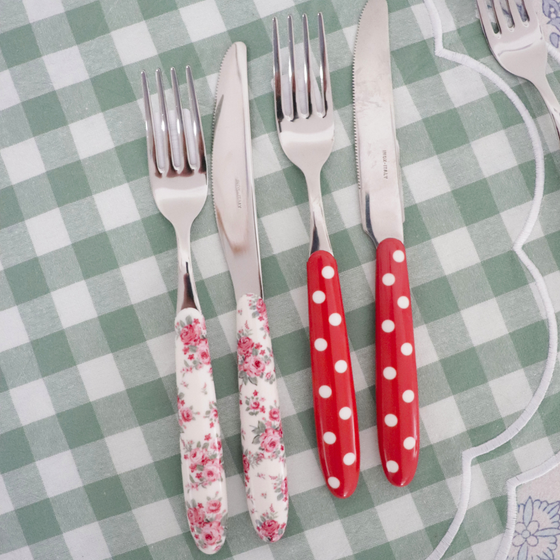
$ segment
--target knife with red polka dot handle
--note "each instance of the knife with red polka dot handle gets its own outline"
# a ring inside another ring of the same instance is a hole
[[[377,247],[375,310],[376,314],[376,396],[378,439],[382,465],[388,481],[397,486],[406,486],[413,478],[417,467],[419,451],[419,428],[418,389],[412,316],[406,254],[404,244],[404,209],[399,160],[399,149],[395,127],[389,34],[389,14],[387,0],[369,0],[362,11],[358,28],[354,54],[353,80],[355,139],[362,226]]]
[[[384,471],[388,480],[396,486],[404,486],[410,483],[414,476],[417,466],[419,450],[419,419],[417,373],[414,346],[414,338],[409,285],[405,248],[401,241],[389,238],[382,241],[377,248],[376,279],[376,387],[377,419],[379,446]]]
[[[317,441],[322,470],[329,489],[338,498],[348,498],[355,490],[359,479],[360,453],[358,422],[349,346],[337,264],[333,255],[329,251],[320,250],[312,253],[307,262],[307,276],[313,396]]]

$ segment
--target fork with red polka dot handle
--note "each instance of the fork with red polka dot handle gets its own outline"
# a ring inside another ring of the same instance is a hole
[[[311,214],[311,240],[310,255],[307,265],[312,378],[316,431],[321,466],[330,491],[339,498],[347,498],[355,491],[359,476],[360,452],[355,396],[347,333],[337,265],[332,251],[325,220],[321,195],[320,172],[331,152],[334,139],[334,116],[323,20],[322,15],[318,14],[319,64],[321,91],[314,91],[315,80],[311,72],[308,22],[305,13],[302,17],[304,54],[302,83],[306,91],[305,104],[298,100],[295,58],[293,20],[288,16],[288,84],[291,91],[288,103],[283,102],[278,22],[273,19],[273,64],[276,120],[280,142],[286,155],[305,174]]]
[[[399,149],[395,130],[389,37],[389,21],[387,0],[369,0],[360,17],[354,55],[353,75],[355,136],[362,226],[377,247],[375,312],[376,316],[376,394],[378,438],[382,465],[387,479],[396,486],[404,486],[410,483],[416,471],[419,452],[419,417],[417,376],[409,282],[403,230],[404,212],[399,163]]]

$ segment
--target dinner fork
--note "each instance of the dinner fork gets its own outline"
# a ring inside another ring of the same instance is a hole
[[[476,0],[483,30],[493,55],[504,68],[511,73],[529,81],[535,86],[541,95],[553,119],[557,132],[560,137],[560,105],[551,88],[546,78],[547,46],[533,1],[529,0],[522,0],[522,9],[520,10],[515,0],[506,0],[510,17],[508,22],[508,15],[498,0],[489,0],[492,6],[488,7],[487,0]],[[491,11],[494,15],[496,28],[490,16]],[[526,19],[522,17],[522,11],[526,15]]]
[[[288,71],[287,76],[289,93],[286,104],[282,99],[282,78],[278,26],[277,18],[273,18],[273,62],[275,115],[280,142],[285,154],[304,174],[307,185],[311,217],[310,256],[307,262],[307,279],[313,392],[317,440],[322,469],[330,491],[337,497],[346,498],[354,492],[358,481],[360,454],[356,405],[348,340],[338,270],[328,235],[321,196],[320,172],[331,152],[334,140],[334,115],[323,18],[319,12],[318,21],[320,90],[311,69],[309,32],[307,16],[303,14],[303,75],[298,79],[296,73],[293,20],[288,15]],[[304,99],[298,99],[298,86],[301,80]]]
[[[141,73],[146,125],[149,176],[152,192],[158,209],[173,225],[177,239],[179,274],[175,336],[176,377],[178,393],[177,399],[180,430],[180,449],[183,484],[189,527],[199,549],[208,554],[216,553],[224,543],[227,514],[227,502],[222,454],[221,436],[205,321],[201,311],[195,283],[193,279],[190,246],[191,224],[202,209],[208,194],[206,158],[201,120],[195,93],[191,68],[186,66],[186,78],[190,101],[190,119],[184,119],[176,70],[171,67],[171,78],[175,109],[174,120],[178,142],[173,142],[169,124],[171,120],[166,103],[161,70],[156,69],[156,78],[159,112],[153,115],[146,73]],[[195,142],[189,145],[185,120],[190,127]]]

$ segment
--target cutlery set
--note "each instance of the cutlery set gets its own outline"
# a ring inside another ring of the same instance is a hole
[[[418,390],[411,302],[403,231],[404,209],[394,114],[387,0],[369,0],[360,17],[354,54],[353,77],[355,144],[362,228],[376,246],[375,323],[377,425],[381,463],[389,483],[402,487],[412,482],[419,458],[419,421]],[[245,492],[251,521],[261,540],[275,543],[285,533],[288,517],[288,483],[278,390],[262,280],[252,162],[247,55],[245,43],[235,42],[222,60],[217,86],[212,155],[212,191],[219,236],[232,281],[237,305],[237,362]],[[227,500],[220,427],[206,328],[192,273],[189,229],[207,199],[208,177],[204,139],[190,67],[185,68],[190,111],[185,113],[181,103],[177,74],[171,69],[174,111],[167,110],[161,70],[156,71],[158,110],[153,112],[146,75],[142,71],[150,183],[158,209],[174,226],[177,238],[179,277],[175,325],[177,396],[184,495],[189,526],[197,547],[208,555],[220,550],[226,538]],[[307,264],[309,330],[313,396],[317,443],[323,475],[331,494],[342,499],[351,496],[357,487],[360,465],[360,446],[352,367],[337,263],[330,243],[322,201],[320,172],[334,147],[334,113],[323,18],[318,14],[319,82],[312,71],[308,21],[303,14],[303,55],[301,75],[297,75],[293,20],[289,15],[287,73],[283,76],[277,18],[272,21],[274,110],[280,144],[288,159],[302,171],[307,185],[310,213],[310,254]],[[484,31],[495,57],[507,70],[536,84],[560,131],[560,107],[545,77],[546,47],[536,14],[528,1],[522,11],[510,0],[513,25],[509,27],[501,6],[489,11],[485,0],[477,0]]]

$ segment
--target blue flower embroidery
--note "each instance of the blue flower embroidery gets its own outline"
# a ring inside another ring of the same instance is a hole
[[[560,501],[550,503],[529,497],[526,502],[518,505],[518,521],[515,527],[515,532],[508,560],[554,560],[558,558],[554,552],[557,548],[557,538],[560,534]]]
[[[556,0],[542,0],[542,9],[545,16],[549,19],[548,24],[553,26],[559,33],[552,32],[550,35],[550,42],[554,47],[558,48],[560,41],[560,3]]]

